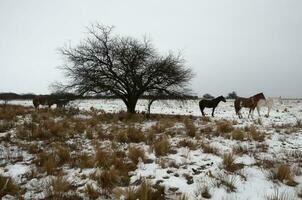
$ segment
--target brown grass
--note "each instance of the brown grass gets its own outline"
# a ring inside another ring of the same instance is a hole
[[[99,198],[101,194],[95,187],[92,187],[94,186],[90,184],[86,184],[84,191],[86,195],[87,195],[89,199],[94,199],[92,200]]]
[[[233,140],[237,140],[242,141],[245,139],[245,135],[243,131],[240,129],[237,128],[235,129],[231,132],[231,137]]]
[[[186,133],[189,137],[193,137],[192,138],[196,136],[196,128],[194,124],[194,121],[187,119],[184,121],[185,129],[186,129]]]
[[[170,149],[170,143],[167,137],[168,136],[163,136],[153,144],[153,148],[155,152],[156,156],[163,156],[167,155]]]
[[[165,188],[161,186],[157,185],[152,186],[151,183],[145,180],[143,180],[141,184],[137,187],[139,188],[131,187],[131,186],[125,189],[118,188],[114,191],[114,195],[116,199],[120,199],[123,195],[125,199],[126,200],[138,200],[136,199],[143,200],[165,200],[166,198],[165,192]]]
[[[243,168],[243,166],[244,165],[235,163],[235,157],[233,153],[228,153],[223,155],[223,162],[222,162],[224,169],[230,172],[234,172],[238,170],[239,169]]]
[[[222,121],[219,121],[216,123],[217,127],[217,131],[220,133],[229,133],[234,130],[233,123],[229,121],[225,120],[220,120]]]
[[[113,188],[118,185],[120,181],[120,177],[119,176],[118,171],[113,168],[112,168],[108,170],[104,170],[101,174],[97,179],[98,182],[103,190],[104,194],[109,195],[107,194],[111,193]]]
[[[130,146],[128,152],[128,156],[131,161],[136,165],[138,164],[139,160],[139,158],[142,159],[143,162],[145,159],[145,154],[144,150],[141,149],[141,148],[133,146]]]
[[[248,134],[250,139],[253,140],[261,142],[264,141],[265,138],[265,134],[259,131],[258,132],[255,126],[251,126],[249,129],[249,130]]]
[[[96,151],[95,156],[95,161],[94,159],[95,165],[96,166],[101,167],[105,169],[109,169],[111,165],[111,152],[105,150],[98,147],[97,147],[95,151]]]
[[[71,184],[63,177],[59,176],[55,178],[54,178],[48,183],[49,185],[49,191],[48,193],[50,198],[55,199],[66,199],[68,195],[68,190],[69,192],[72,188]]]
[[[20,194],[20,189],[13,180],[9,177],[7,177],[0,175],[0,198],[1,198],[6,195],[11,195],[16,197],[17,196]]]
[[[289,165],[283,164],[285,165],[280,165],[276,170],[272,170],[269,176],[269,178],[274,180],[278,180],[283,183],[284,183],[289,186],[296,186],[298,183],[294,181],[293,173]]]
[[[218,149],[214,147],[209,144],[205,143],[201,143],[201,148],[202,148],[204,153],[206,153],[218,155]]]
[[[187,139],[183,139],[178,142],[178,147],[187,147],[191,150],[195,150],[197,149],[199,145],[195,142],[191,141],[193,140]]]

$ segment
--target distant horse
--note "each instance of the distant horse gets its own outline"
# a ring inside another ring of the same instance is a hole
[[[40,95],[35,97],[34,96],[33,103],[35,108],[38,108],[40,104],[41,105],[48,105],[49,109],[52,105],[56,104],[57,106],[57,108],[61,108],[68,104],[70,100],[68,99],[61,99],[54,97],[56,96],[46,95]]]
[[[255,108],[256,108],[259,101],[260,100],[262,99],[265,100],[265,97],[263,93],[259,93],[255,95],[248,98],[238,97],[235,99],[234,104],[235,109],[236,113],[239,117],[240,118],[242,118],[240,111],[242,107],[250,108],[248,118],[250,117],[250,114],[253,118],[253,113]]]
[[[205,109],[203,108],[213,108],[212,112],[212,116],[214,117],[214,113],[215,109],[216,108],[220,101],[226,102],[226,99],[222,96],[220,96],[214,99],[209,100],[203,99],[199,101],[199,106],[203,116],[205,116],[205,114],[203,110]]]
[[[40,95],[35,97],[34,96],[33,101],[34,107],[37,108],[40,106],[38,105],[48,105],[49,109],[54,103],[53,104],[54,99],[55,98],[53,98],[49,95]]]
[[[279,101],[279,103],[282,103],[282,101],[281,97],[276,98],[270,97],[269,97],[264,100],[262,99],[258,101],[257,108],[258,115],[260,116],[260,108],[263,107],[267,107],[268,111],[266,115],[264,116],[269,117],[270,112],[272,108],[276,101]]]

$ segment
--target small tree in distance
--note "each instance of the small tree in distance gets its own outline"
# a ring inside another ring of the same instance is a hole
[[[234,90],[233,92],[229,93],[227,97],[225,98],[230,99],[236,99],[237,98],[237,94]]]
[[[187,84],[193,76],[191,70],[184,66],[184,62],[179,55],[175,55],[171,53],[165,56],[160,55],[153,47],[150,41],[145,39],[141,41],[131,37],[124,37],[112,34],[113,28],[97,24],[88,29],[89,36],[76,47],[64,47],[60,49],[61,53],[66,59],[66,64],[62,67],[69,81],[65,88],[73,90],[79,94],[95,93],[96,94],[113,95],[123,100],[127,108],[127,112],[134,113],[138,99],[143,95],[155,95],[159,94],[163,95],[182,96],[188,92]]]
[[[203,98],[206,99],[214,99],[214,96],[210,95],[212,94],[207,93],[203,95]]]

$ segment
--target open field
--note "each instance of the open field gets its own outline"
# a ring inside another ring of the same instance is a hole
[[[267,110],[262,108],[262,118],[255,112],[253,119],[247,119],[247,109],[243,113],[244,119],[239,119],[235,114],[232,101],[220,103],[215,112],[215,117],[202,117],[198,107],[198,99],[182,102],[171,100],[155,102],[151,109],[152,116],[148,119],[144,114],[130,115],[122,111],[126,109],[121,100],[79,100],[72,102],[72,106],[65,110],[47,109],[33,110],[31,101],[12,101],[7,105],[0,105],[0,196],[4,199],[127,199],[273,199],[295,199],[302,198],[302,100],[286,100],[275,105],[269,118],[263,117]],[[138,102],[137,110],[143,112],[147,110],[146,99]],[[205,112],[210,116],[211,110],[206,108]]]

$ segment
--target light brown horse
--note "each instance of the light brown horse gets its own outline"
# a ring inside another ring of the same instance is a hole
[[[238,97],[235,100],[234,105],[236,113],[239,117],[240,118],[242,118],[240,111],[242,107],[250,108],[248,118],[250,117],[250,114],[253,118],[253,114],[254,110],[257,106],[258,102],[260,99],[264,99],[265,101],[265,97],[263,93],[259,93],[255,95],[248,98]]]

